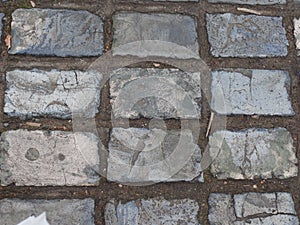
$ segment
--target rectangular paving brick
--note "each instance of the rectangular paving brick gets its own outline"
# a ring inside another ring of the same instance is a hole
[[[157,14],[135,13],[129,13],[124,12],[118,13],[113,17],[113,27],[114,31],[112,51],[114,55],[131,55],[140,57],[157,56],[185,59],[190,58],[199,58],[199,49],[197,39],[196,26],[196,20],[191,17],[178,14]]]
[[[241,4],[258,5],[267,5],[282,4],[286,4],[286,0],[208,0],[208,2],[215,3],[228,3]]]
[[[103,50],[103,22],[99,17],[86,11],[78,11],[59,9],[17,9],[12,14],[11,33],[13,37],[12,40],[12,46],[9,52],[11,54],[25,54],[23,53],[34,55],[49,55],[65,57],[68,56],[94,56],[101,55]]]
[[[131,201],[123,204],[120,202],[117,206],[114,200],[112,200],[106,205],[105,210],[105,225],[135,225],[142,224],[146,225],[163,224],[169,224],[196,225],[200,225],[197,218],[199,207],[198,203],[194,201],[189,199],[173,200],[166,200],[162,198],[157,199],[147,199],[149,200],[140,199],[135,201]]]
[[[251,115],[255,114],[262,115],[271,115],[290,116],[295,114],[291,104],[289,95],[290,79],[288,72],[277,70],[254,70],[240,69],[238,70],[212,71],[212,79],[211,90],[212,94],[211,107],[217,113],[225,115],[236,114]]]
[[[4,14],[2,13],[0,13],[0,44],[2,39],[1,37],[2,35],[2,29],[3,27],[2,20],[4,16]]]
[[[0,202],[0,225],[14,225],[18,224],[29,217],[33,215],[38,216],[44,212],[46,212],[46,218],[50,225],[76,225],[94,225],[94,200],[90,199],[70,199],[50,200],[46,200],[28,199],[24,200],[18,199],[2,199]]]
[[[286,32],[283,26],[282,17],[274,17],[250,15],[238,15],[227,13],[223,14],[206,14],[208,38],[211,47],[210,50],[212,55],[216,57],[261,57],[282,56],[286,56],[288,52],[287,48],[288,44],[288,41],[286,37]]]
[[[142,117],[149,118],[159,118],[164,119],[173,118],[196,119],[200,118],[201,114],[201,109],[199,103],[201,96],[200,73],[189,73],[183,72],[177,69],[153,69],[149,68],[145,69],[139,68],[125,68],[118,70],[111,75],[110,84],[110,91],[112,110],[115,118],[129,118],[133,119]]]
[[[21,70],[14,70],[6,73],[7,89],[5,93],[5,101],[4,112],[10,116],[26,118],[26,117],[39,116],[48,116],[59,118],[72,118],[72,113],[83,117],[90,118],[94,117],[98,110],[100,102],[100,84],[102,77],[102,75],[95,71],[81,72],[83,71],[59,71],[55,70],[47,71],[33,69],[29,71]]]
[[[295,18],[294,21],[294,33],[296,41],[296,47],[298,51],[298,55],[300,55],[300,18],[298,19]]]
[[[283,192],[265,193],[258,193],[251,192],[247,193],[234,195],[217,193],[210,194],[209,199],[209,214],[208,216],[210,225],[268,225],[274,224],[279,225],[298,225],[299,221],[294,206],[294,202],[290,193]]]
[[[5,186],[13,183],[18,186],[55,186],[64,185],[68,186],[95,185],[98,183],[99,177],[98,173],[99,167],[98,142],[98,138],[91,133],[83,132],[75,132],[77,133],[58,131],[38,131],[16,130],[2,133],[1,138],[0,161],[0,173],[1,185]]]
[[[209,139],[209,152],[213,162],[211,166],[211,173],[219,179],[248,179],[261,178],[265,179],[270,178],[277,178],[282,179],[297,176],[298,170],[296,152],[291,134],[284,128],[266,129],[259,129],[251,128],[251,129],[239,131],[217,131],[212,134]]]
[[[108,180],[130,183],[134,183],[172,181],[189,181],[191,180],[202,176],[200,163],[201,157],[201,151],[197,144],[190,130],[170,130],[166,131],[161,129],[127,128],[113,128],[111,134],[109,145],[109,153],[107,173]]]

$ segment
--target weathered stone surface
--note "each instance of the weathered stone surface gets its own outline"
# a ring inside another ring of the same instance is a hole
[[[128,225],[126,224],[135,225],[142,224],[146,225],[163,224],[199,225],[197,218],[199,208],[198,203],[194,201],[189,199],[175,200],[156,199],[152,199],[146,200],[142,199],[139,200],[128,202],[124,204],[120,203],[116,206],[113,200],[107,203],[105,210],[105,221],[106,225]]]
[[[25,199],[27,200],[13,199],[2,199],[0,202],[0,224],[5,225],[14,225],[18,224],[27,218],[33,215],[38,217],[41,213],[46,212],[46,217],[49,224],[69,225],[73,224],[84,225],[94,225],[94,200],[90,199],[83,199],[81,200],[77,199],[67,200],[69,199],[55,200],[33,200]]]
[[[38,55],[71,56],[96,56],[102,54],[103,48],[103,23],[99,17],[86,11],[61,10],[59,9],[18,9],[13,12],[12,17],[11,31],[13,36],[12,41],[12,46],[9,52],[11,54],[27,54]]]
[[[166,131],[161,129],[127,128],[129,129],[119,128],[112,128],[111,137],[109,144],[109,153],[107,175],[108,180],[130,183],[146,182],[179,181],[189,181],[197,177],[201,176],[201,167],[200,163],[201,157],[201,153],[200,149],[195,142],[194,138],[190,130],[172,130]]]
[[[132,55],[140,57],[154,56],[158,56],[183,59],[190,58],[199,58],[199,52],[196,29],[196,21],[191,17],[178,14],[156,14],[134,13],[127,13],[124,12],[114,15],[113,20],[114,38],[112,50],[114,55]]]
[[[14,183],[18,186],[42,186],[49,185],[53,186],[60,185],[97,185],[99,178],[98,173],[99,167],[98,144],[98,139],[94,134],[85,132],[78,132],[74,133],[59,131],[37,131],[18,130],[14,131],[9,131],[2,133],[1,138],[0,161],[0,173],[1,185],[4,186]]]
[[[250,129],[236,132],[226,131],[217,131],[210,136],[209,143],[209,151],[214,160],[211,166],[211,173],[219,179],[225,179],[229,178],[238,179],[269,178],[277,178],[282,179],[297,176],[298,172],[296,153],[296,149],[293,145],[293,140],[290,133],[284,128],[278,128],[274,129]]]
[[[298,55],[300,55],[300,19],[296,19],[295,17],[294,22],[294,33],[296,41],[296,47],[298,51]]]
[[[145,2],[149,1],[149,2],[153,1],[158,2],[199,2],[199,0],[129,0],[132,2]],[[120,1],[128,2],[128,0],[122,0]]]
[[[230,3],[241,4],[258,5],[267,5],[282,4],[286,4],[286,0],[208,0],[208,2],[215,3]]]
[[[94,117],[98,111],[98,107],[100,103],[100,82],[102,78],[101,74],[95,71],[82,72],[80,71],[61,71],[53,70],[49,71],[35,70],[26,71],[22,70],[15,70],[6,73],[7,89],[5,93],[5,103],[4,112],[11,116],[26,118],[27,117],[48,115],[53,117],[62,118],[71,118],[73,113],[80,116],[89,118]]]
[[[199,105],[199,101],[201,98],[200,73],[189,73],[183,72],[177,69],[160,69],[122,68],[113,73],[110,80],[110,90],[112,109],[115,118],[138,118],[142,117],[149,118],[183,118],[187,119],[192,118],[200,118],[201,110]]]
[[[236,15],[228,13],[224,14],[207,14],[207,29],[209,42],[211,46],[211,54],[216,57],[261,57],[282,56],[286,56],[288,52],[287,48],[288,44],[288,41],[286,37],[286,32],[282,24],[282,17],[273,17],[250,15]]]
[[[235,195],[215,193],[211,194],[209,198],[209,217],[210,225],[249,225],[298,225],[299,223],[294,207],[294,203],[291,194],[283,192],[267,193],[251,193],[239,194]]]
[[[231,71],[214,71],[212,74],[212,81],[211,90],[212,94],[211,109],[220,114],[240,114],[251,115],[255,114],[262,115],[295,115],[288,94],[290,83],[289,72],[276,70],[233,70]]]
[[[2,29],[2,25],[3,27],[2,23],[2,19],[4,16],[4,14],[2,13],[0,13],[0,43],[1,43]]]

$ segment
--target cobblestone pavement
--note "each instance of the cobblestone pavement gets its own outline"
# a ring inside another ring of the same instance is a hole
[[[300,0],[60,0],[1,0],[0,5],[0,133],[0,225],[15,225],[33,215],[38,216],[45,211],[48,224],[113,225],[161,224],[240,225],[298,225],[300,213],[299,171],[300,137],[299,59],[300,51]]]

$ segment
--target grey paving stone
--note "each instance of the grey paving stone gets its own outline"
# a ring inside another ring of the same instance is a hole
[[[296,153],[296,149],[293,145],[293,140],[290,133],[284,128],[277,128],[273,129],[251,129],[234,132],[230,131],[217,131],[210,136],[209,141],[209,151],[214,160],[211,166],[211,173],[219,179],[226,179],[231,178],[235,179],[272,178],[277,178],[282,179],[297,176],[298,172]]]
[[[11,32],[13,37],[12,40],[12,46],[9,52],[11,54],[18,54],[47,55],[51,55],[64,57],[69,56],[94,56],[101,55],[103,50],[103,23],[99,17],[86,11],[78,11],[59,9],[38,9],[17,9],[12,14]]]
[[[90,199],[75,199],[67,200],[69,199],[53,200],[39,200],[35,199],[31,200],[27,199],[26,200],[14,199],[2,199],[0,202],[0,224],[5,225],[14,225],[18,224],[27,218],[33,215],[38,217],[41,213],[46,212],[46,217],[49,224],[69,225],[73,224],[80,225],[94,225],[94,200]]]
[[[146,225],[161,224],[167,224],[196,225],[200,225],[197,219],[197,216],[199,208],[198,203],[190,199],[172,200],[169,201],[164,199],[152,199],[146,200],[142,199],[140,200],[132,201],[124,204],[120,203],[116,206],[114,199],[107,204],[105,210],[105,221],[106,225],[130,225],[135,225],[142,224]]]
[[[207,14],[206,18],[207,20],[207,29],[209,42],[211,46],[210,50],[212,55],[216,57],[261,57],[286,56],[288,52],[287,48],[288,44],[288,41],[286,37],[286,32],[283,26],[281,17],[273,17],[250,15],[236,15],[228,13],[223,14]]]
[[[279,225],[298,225],[299,221],[295,211],[293,199],[290,193],[283,192],[267,193],[255,193],[252,192],[248,193],[235,195],[215,193],[210,194],[209,201],[209,219],[210,225],[246,225],[250,224],[255,225],[270,225],[274,224]]]
[[[296,47],[298,51],[298,55],[300,55],[300,19],[296,19],[295,17],[294,22],[294,33],[296,41]]]
[[[286,0],[208,0],[208,2],[215,3],[228,3],[241,4],[258,5],[267,5],[282,4],[286,4]]]
[[[146,1],[152,2],[150,1],[159,2],[199,2],[199,0],[129,0],[132,2],[148,2]],[[128,0],[122,0],[120,1],[128,2]]]
[[[176,69],[159,69],[123,68],[116,71],[111,75],[110,84],[110,90],[112,109],[115,118],[131,118],[131,119],[143,117],[148,118],[161,118],[165,119],[170,118],[174,118],[195,119],[200,118],[201,110],[199,103],[201,98],[200,73],[186,73]]]
[[[212,79],[211,90],[212,94],[211,109],[220,114],[238,114],[251,115],[255,114],[262,115],[279,115],[283,116],[295,114],[289,99],[290,78],[288,72],[276,70],[241,70],[217,71],[212,72]]]
[[[3,25],[2,24],[2,20],[4,16],[4,14],[2,13],[0,13],[0,44],[1,42],[2,31]]]
[[[112,49],[114,55],[131,55],[140,57],[157,56],[185,59],[190,58],[199,58],[199,49],[197,40],[196,25],[196,20],[191,17],[178,14],[157,14],[131,13],[121,12],[114,15],[113,20],[114,37]]]
[[[58,131],[38,131],[16,130],[2,133],[1,138],[0,161],[0,175],[1,185],[4,186],[14,183],[18,186],[55,186],[64,185],[68,186],[92,185],[97,185],[99,178],[98,173],[99,167],[98,144],[98,138],[91,133],[83,132],[75,132],[77,133]]]
[[[79,115],[85,118],[93,118],[98,111],[98,107],[100,103],[100,84],[102,77],[102,75],[95,71],[81,72],[83,71],[58,71],[56,70],[46,71],[34,69],[29,71],[21,70],[14,70],[6,73],[7,89],[5,93],[5,101],[4,112],[11,116],[25,118],[35,116],[43,116],[48,115],[52,117],[63,118],[71,118],[73,114]]]
[[[140,183],[170,181],[189,181],[195,178],[202,176],[200,163],[201,157],[201,151],[196,142],[190,130],[170,130],[168,131],[160,129],[128,128],[113,128],[111,134],[109,145],[109,153],[107,175],[108,180],[129,183]]]

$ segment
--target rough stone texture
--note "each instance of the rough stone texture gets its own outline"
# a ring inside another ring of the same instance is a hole
[[[86,11],[61,10],[55,9],[17,9],[12,14],[12,19],[11,30],[13,38],[12,39],[12,46],[9,52],[11,54],[27,54],[38,55],[71,56],[96,56],[102,54],[103,48],[103,23],[99,17]]]
[[[166,131],[161,129],[130,128],[126,129],[122,128],[114,128],[113,127],[109,144],[109,153],[107,174],[107,178],[114,181],[131,183],[146,182],[177,181],[189,181],[202,175],[200,162],[201,158],[201,153],[200,148],[196,145],[191,130],[170,130]]]
[[[131,119],[143,117],[148,118],[183,118],[187,119],[192,118],[196,119],[200,118],[201,110],[199,105],[199,101],[201,98],[200,73],[186,73],[176,69],[149,69],[131,68],[127,69],[122,68],[113,73],[110,80],[110,90],[112,109],[115,118],[131,118]]]
[[[34,70],[29,71],[15,70],[6,73],[7,89],[5,93],[5,103],[4,112],[10,116],[23,117],[41,116],[48,115],[59,118],[72,118],[72,113],[74,114],[89,118],[94,117],[98,110],[100,102],[100,82],[102,78],[101,74],[94,71],[83,72],[79,71],[62,71],[52,70],[50,71]]]
[[[209,198],[209,217],[210,225],[273,225],[298,225],[299,223],[294,207],[294,203],[291,194],[283,192],[267,193],[251,193],[232,195],[228,194],[212,193]]]
[[[65,199],[59,200],[31,200],[9,199],[2,199],[0,202],[0,224],[5,225],[15,225],[19,223],[32,215],[37,216],[46,211],[46,217],[49,224],[69,225],[73,224],[80,225],[94,225],[94,200],[90,199],[81,199],[83,200],[75,199],[69,200]]]
[[[112,50],[114,55],[132,55],[140,57],[154,56],[158,56],[183,59],[190,58],[199,58],[199,49],[197,40],[196,25],[196,21],[191,17],[178,14],[156,14],[134,13],[122,13],[124,12],[114,15],[113,20],[114,38]]]
[[[211,173],[219,179],[225,179],[229,178],[238,179],[269,178],[277,178],[282,179],[297,176],[298,172],[296,153],[296,149],[293,145],[293,140],[290,133],[284,128],[277,128],[275,129],[250,129],[238,132],[224,131],[217,131],[210,136],[209,143],[209,151],[211,156],[214,160],[211,166]]]
[[[296,19],[295,17],[294,22],[294,33],[296,41],[296,47],[298,51],[298,55],[300,55],[300,19]]]
[[[259,57],[282,56],[286,56],[288,52],[287,48],[288,44],[288,41],[286,37],[286,32],[282,24],[282,17],[273,17],[250,15],[236,15],[228,13],[224,14],[207,14],[207,29],[209,42],[211,46],[211,54],[216,57]]]
[[[290,83],[289,72],[276,70],[233,70],[231,71],[214,71],[212,74],[212,81],[211,90],[212,94],[211,109],[220,114],[240,114],[251,115],[255,114],[264,115],[295,115],[288,94]]]
[[[282,4],[286,4],[286,0],[208,0],[208,2],[215,3],[228,3],[241,4],[258,5],[267,5]]]
[[[2,19],[4,16],[4,14],[2,13],[0,13],[0,43],[1,43],[2,29],[2,25],[3,27],[2,23]]]
[[[199,0],[130,0],[133,2],[139,2],[148,1],[163,2],[199,2]],[[121,1],[128,2],[128,0],[127,0],[123,0]]]
[[[99,167],[98,144],[98,139],[94,134],[85,132],[78,132],[74,133],[59,131],[37,131],[18,130],[14,131],[9,131],[2,133],[1,138],[0,161],[0,173],[1,185],[4,186],[14,183],[18,186],[27,186],[64,185],[68,186],[73,185],[97,185],[99,178],[98,173]]]
[[[146,200],[142,199],[139,200],[128,202],[124,204],[120,203],[116,206],[113,200],[107,203],[105,210],[105,221],[106,225],[130,225],[135,225],[142,224],[146,225],[161,224],[172,225],[170,224],[191,225],[200,225],[197,219],[197,216],[199,208],[198,204],[194,201],[189,199],[176,200],[172,200],[168,201],[164,199],[152,199]]]

